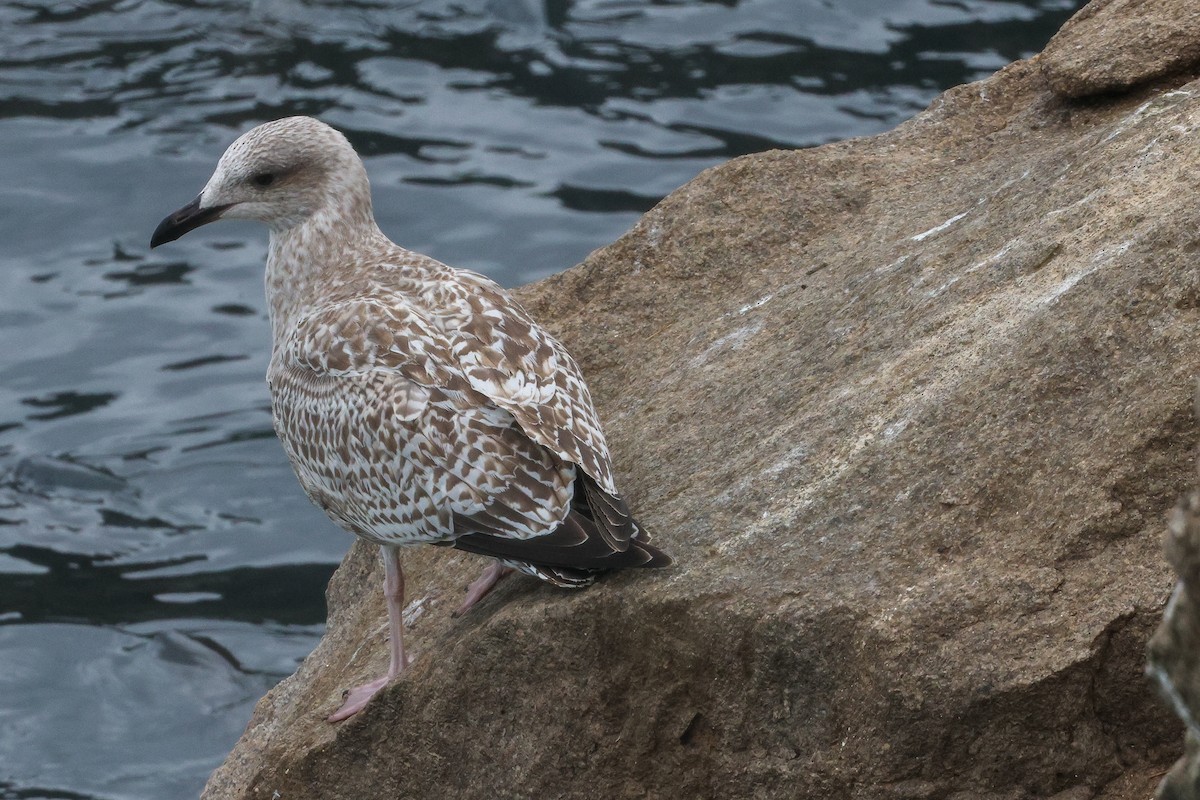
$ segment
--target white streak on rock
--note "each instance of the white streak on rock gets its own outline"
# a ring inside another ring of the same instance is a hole
[[[739,315],[744,315],[750,311],[758,308],[764,305],[772,299],[775,293],[770,293],[751,303],[745,305],[740,308],[737,313]]]
[[[761,330],[764,325],[760,320],[740,328],[714,341],[702,352],[691,360],[690,365],[694,368],[704,365],[713,355],[725,349],[736,350],[745,345],[747,341]]]
[[[405,626],[412,626],[424,613],[431,598],[431,595],[425,595],[409,603],[403,610],[402,615]]]
[[[970,211],[955,215],[944,222],[926,231],[925,231],[910,238],[914,241],[923,241],[927,238],[943,231],[947,229],[955,223],[965,217]]]

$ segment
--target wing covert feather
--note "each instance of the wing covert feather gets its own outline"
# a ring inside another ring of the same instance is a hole
[[[556,527],[569,511],[575,468],[527,435],[512,413],[474,389],[458,366],[445,335],[420,314],[400,303],[357,300],[329,306],[301,320],[291,338],[289,368],[296,383],[333,382],[341,384],[340,395],[356,399],[338,413],[346,418],[351,446],[358,449],[359,463],[368,464],[386,457],[377,451],[383,431],[393,429],[393,440],[417,466],[412,479],[439,504],[439,524],[448,536],[454,533],[450,517],[477,520],[479,529],[502,530],[512,539],[544,535]],[[408,489],[400,486],[396,503],[403,503]]]

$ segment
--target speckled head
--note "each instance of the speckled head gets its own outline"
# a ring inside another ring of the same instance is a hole
[[[286,231],[325,209],[341,208],[344,217],[350,211],[371,218],[370,189],[363,164],[349,142],[340,132],[314,118],[295,116],[260,125],[243,134],[223,153],[210,180],[197,198],[162,221],[152,236],[151,248],[176,239],[193,229],[221,218],[263,221],[274,231]]]

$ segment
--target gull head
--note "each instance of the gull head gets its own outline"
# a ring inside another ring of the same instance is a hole
[[[151,248],[174,240],[200,226],[219,219],[247,219],[265,223],[275,232],[287,231],[323,211],[331,211],[351,220],[356,215],[371,219],[370,190],[363,164],[349,142],[340,132],[314,118],[298,116],[265,123],[243,134],[223,153],[211,178],[194,200],[166,217],[152,233]]]

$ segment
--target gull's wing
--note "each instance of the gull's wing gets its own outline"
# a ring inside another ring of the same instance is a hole
[[[318,500],[340,522],[365,535],[431,541],[476,531],[513,540],[552,534],[570,510],[575,467],[527,436],[509,411],[480,394],[456,364],[451,341],[420,312],[397,297],[355,299],[333,304],[306,316],[297,325],[272,376],[279,426],[294,462],[303,461],[308,473],[306,483],[322,484],[322,459],[333,464],[338,473],[324,482],[334,495],[338,486],[350,486],[348,495],[330,511],[328,496]],[[319,424],[327,428],[327,441],[304,436]]]
[[[577,364],[561,344],[531,319],[525,310],[492,280],[472,272],[444,267],[445,272],[428,298],[435,319],[445,328],[455,361],[472,387],[498,406],[512,413],[527,435],[565,460],[579,465],[606,492],[616,495],[610,453],[590,395]]]
[[[454,359],[471,388],[502,409],[511,413],[526,435],[562,459],[578,465],[591,480],[582,482],[575,491],[586,504],[579,509],[595,520],[595,532],[615,551],[625,551],[633,538],[646,539],[616,489],[609,452],[592,399],[578,365],[561,344],[537,324],[499,285],[477,273],[445,267],[426,300],[433,308],[433,318],[444,326]]]

